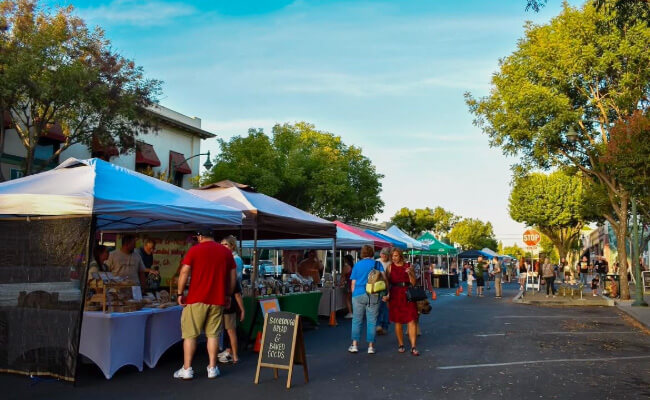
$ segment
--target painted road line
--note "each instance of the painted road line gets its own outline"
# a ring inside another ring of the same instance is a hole
[[[474,368],[495,367],[518,365],[552,363],[588,362],[604,362],[628,360],[650,359],[650,355],[646,356],[635,356],[623,357],[601,358],[571,359],[563,359],[541,360],[522,361],[501,363],[477,364],[450,366],[436,367],[440,370],[465,369]]]
[[[504,319],[517,318],[559,318],[580,319],[619,319],[619,316],[584,316],[562,315],[507,315],[505,316],[495,316],[494,318]]]
[[[538,332],[517,332],[503,333],[481,334],[477,334],[473,336],[480,337],[507,336],[518,335],[516,334],[523,335],[578,335],[601,334],[639,334],[643,332],[637,331],[599,331],[577,332],[558,331],[554,332]]]

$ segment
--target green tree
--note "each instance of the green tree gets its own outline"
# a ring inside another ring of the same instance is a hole
[[[537,228],[557,247],[560,258],[567,257],[571,249],[580,237],[580,232],[584,225],[590,221],[589,209],[584,192],[582,180],[579,176],[575,175],[570,176],[560,170],[550,174],[537,173],[515,178],[509,201],[509,213],[514,220]]]
[[[402,208],[391,218],[391,222],[407,233],[412,236],[417,236],[426,231],[432,231],[436,236],[441,237],[449,233],[449,232],[460,218],[451,212],[439,206],[433,209],[427,207],[423,209],[417,209],[411,210],[407,208]]]
[[[475,122],[490,138],[491,145],[501,147],[504,153],[520,157],[520,166],[527,169],[573,166],[582,171],[584,177],[603,188],[611,207],[603,216],[609,221],[620,243],[624,243],[628,233],[627,223],[630,201],[630,192],[603,164],[602,157],[610,139],[610,131],[615,121],[624,120],[640,107],[647,107],[650,97],[650,28],[645,20],[634,19],[626,20],[622,26],[617,22],[615,13],[606,12],[589,3],[578,10],[565,3],[561,14],[545,25],[527,24],[524,38],[519,41],[515,52],[500,61],[500,70],[493,75],[490,95],[480,99],[465,95],[471,111],[476,117]],[[624,300],[630,298],[626,273],[621,275],[621,295]],[[621,245],[618,254],[620,265],[627,266],[627,251]]]
[[[73,7],[59,8],[52,12],[40,6],[37,0],[2,0],[0,4],[0,64],[0,111],[9,110],[21,142],[26,149],[25,174],[31,174],[55,161],[63,150],[76,143],[92,146],[93,138],[101,144],[115,146],[124,151],[133,150],[137,135],[156,130],[155,119],[145,110],[155,104],[161,82],[144,78],[143,70],[131,61],[114,52],[101,29],[90,30],[80,18],[73,14]],[[60,124],[66,139],[45,163],[35,164],[35,151],[42,135],[55,124]],[[4,134],[0,140],[0,150],[4,149]]]
[[[515,257],[518,260],[525,257],[526,253],[524,249],[520,247],[515,244],[511,245],[513,246],[508,246],[504,248],[502,253],[499,254],[503,254],[508,255]]]
[[[235,136],[228,141],[220,140],[221,153],[214,160],[214,167],[203,175],[201,181],[203,185],[227,179],[251,185],[259,191],[324,218],[355,222],[372,217],[381,210],[384,204],[380,197],[382,175],[377,173],[374,166],[358,147],[345,145],[339,136],[326,132],[318,131],[312,124],[300,122],[295,124],[278,124],[273,127],[273,137],[269,137],[260,129],[250,129],[246,137]]]
[[[455,224],[448,236],[452,242],[460,245],[463,250],[488,248],[496,252],[498,244],[494,236],[493,228],[490,222],[485,223],[477,219],[470,218],[466,218]]]

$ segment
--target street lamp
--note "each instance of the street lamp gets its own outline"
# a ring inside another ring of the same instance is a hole
[[[213,166],[213,165],[210,159],[210,152],[208,149],[207,153],[203,153],[197,154],[187,158],[180,162],[176,163],[171,162],[173,163],[172,164],[170,168],[170,178],[174,180],[175,174],[175,169],[180,165],[196,157],[202,156],[204,155],[208,156],[206,162],[202,165],[208,170],[210,170]]]
[[[566,136],[567,140],[571,143],[576,143],[578,140],[579,136],[573,126],[571,126],[566,134]]]

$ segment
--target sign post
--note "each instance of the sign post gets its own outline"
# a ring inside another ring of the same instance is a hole
[[[538,255],[538,246],[541,240],[541,234],[537,230],[533,229],[527,229],[523,234],[523,241],[527,247],[525,248],[531,252],[531,270],[527,274],[526,284],[524,290],[528,289],[528,287],[539,290],[541,289],[540,280],[540,276],[539,271],[534,271],[534,256],[537,251]],[[532,282],[529,284],[528,282]]]
[[[274,312],[265,314],[262,338],[254,384],[258,384],[261,367],[273,368],[274,374],[274,379],[278,379],[278,369],[288,370],[288,375],[286,387],[290,389],[294,365],[302,365],[304,370],[305,383],[309,381],[304,342],[300,320],[300,316],[296,314],[287,312]]]

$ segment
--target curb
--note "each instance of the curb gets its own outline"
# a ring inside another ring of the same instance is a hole
[[[513,299],[513,303],[529,305],[544,306],[553,306],[555,307],[560,306],[569,307],[600,306],[613,307],[617,304],[614,300],[605,296],[599,295],[605,302],[605,304],[601,304],[585,303],[586,304],[569,303],[561,301],[547,301],[527,300],[524,294],[521,290]]]
[[[615,304],[618,309],[624,312],[629,316],[648,329],[650,329],[650,319],[646,318],[645,320],[638,315],[635,311],[635,308],[631,307],[631,301],[629,304],[625,303],[620,303],[620,301],[616,301]],[[644,307],[640,309],[648,309]]]

